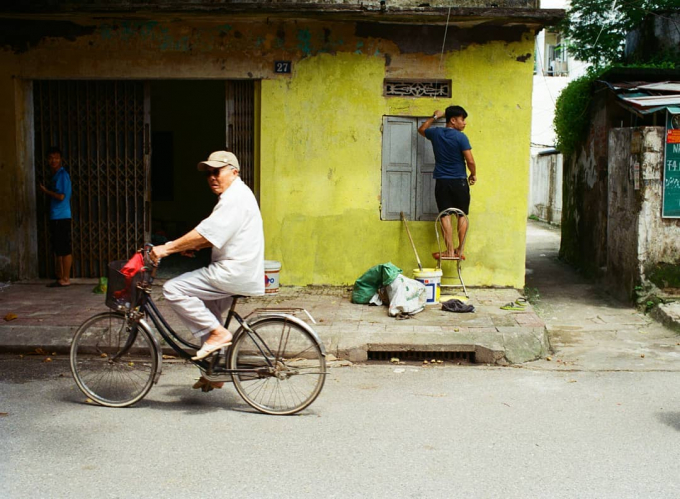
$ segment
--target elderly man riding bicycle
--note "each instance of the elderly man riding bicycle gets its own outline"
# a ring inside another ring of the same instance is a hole
[[[225,151],[212,152],[207,161],[198,163],[197,168],[205,173],[210,188],[219,198],[213,212],[195,228],[176,240],[154,247],[150,256],[154,263],[173,253],[186,253],[205,248],[212,247],[211,262],[209,266],[183,274],[167,282],[163,288],[163,294],[171,306],[194,335],[205,340],[193,360],[201,359],[222,348],[231,344],[232,333],[222,325],[222,315],[229,307],[232,295],[264,295],[264,239],[262,218],[256,199],[249,187],[239,177],[240,168],[236,155]],[[202,377],[194,387],[200,388],[209,382]]]

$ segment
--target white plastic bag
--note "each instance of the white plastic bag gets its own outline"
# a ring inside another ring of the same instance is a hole
[[[389,315],[393,317],[401,313],[414,314],[423,310],[427,300],[427,292],[426,287],[422,282],[407,278],[400,274],[390,285],[386,286],[387,293],[389,300]]]

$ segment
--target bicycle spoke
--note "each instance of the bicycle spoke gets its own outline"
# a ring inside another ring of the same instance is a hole
[[[79,388],[90,398],[99,404],[117,407],[129,405],[142,398],[152,386],[157,366],[157,359],[155,346],[149,334],[138,325],[136,330],[130,327],[124,315],[113,313],[103,313],[90,319],[80,327],[74,338],[71,353],[71,368]],[[122,349],[134,338],[124,353]]]
[[[237,337],[232,348],[230,367],[237,370],[258,369],[258,373],[236,372],[233,376],[235,386],[246,402],[260,411],[271,414],[292,414],[303,409],[313,402],[320,392],[325,380],[325,360],[315,337],[299,325],[284,318],[267,318],[253,324],[250,331],[245,331]]]

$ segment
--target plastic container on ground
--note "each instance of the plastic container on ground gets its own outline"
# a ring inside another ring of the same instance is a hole
[[[268,294],[273,293],[277,293],[279,289],[279,275],[281,268],[281,263],[278,261],[269,260],[265,260],[264,264],[265,270],[265,293]]]
[[[441,281],[443,273],[441,269],[427,268],[421,269],[414,269],[413,272],[414,279],[424,284],[427,290],[427,298],[426,305],[434,305],[439,303],[441,291]]]

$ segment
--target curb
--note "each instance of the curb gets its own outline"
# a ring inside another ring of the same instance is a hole
[[[456,353],[465,354],[474,359],[475,364],[507,365],[524,363],[542,358],[550,354],[551,349],[547,332],[545,327],[498,327],[496,331],[485,331],[482,340],[474,334],[450,332],[436,333],[431,332],[406,334],[390,333],[377,334],[369,332],[356,331],[350,332],[318,330],[328,353],[338,358],[358,362],[367,362],[373,353],[386,354],[413,353]],[[13,326],[7,325],[0,330],[0,353],[28,354],[40,349],[62,355],[69,355],[72,338],[79,326]],[[167,346],[162,346],[163,354],[174,355],[174,350]]]
[[[656,320],[668,328],[680,334],[680,302],[674,302],[672,303],[660,304],[651,311],[650,315]]]

